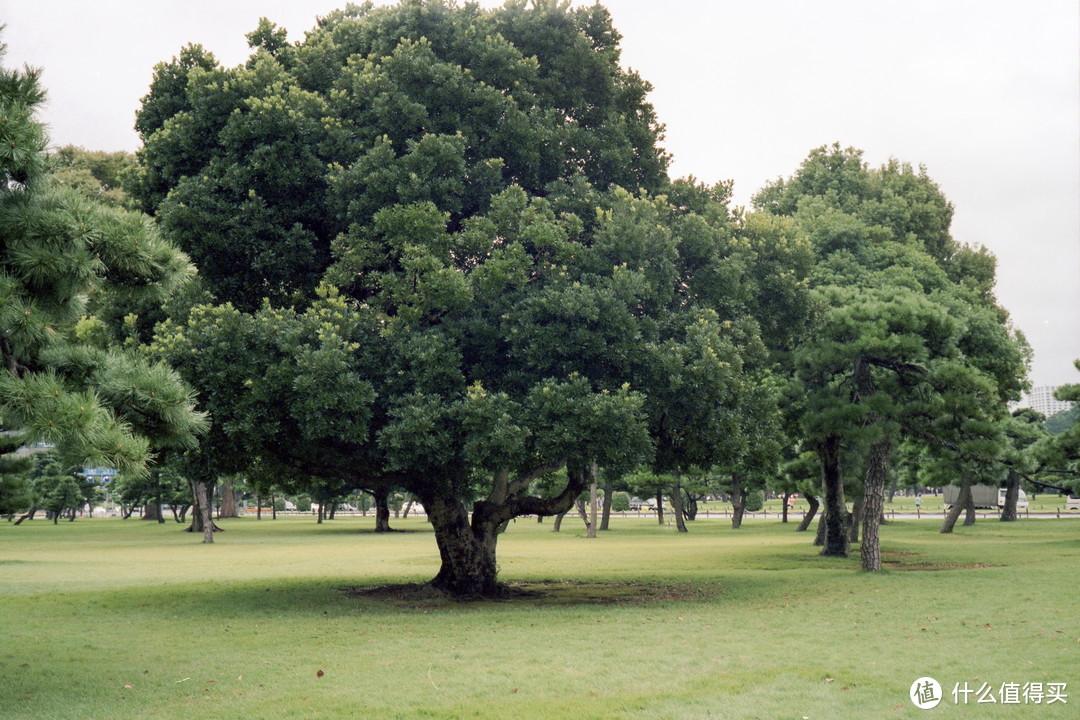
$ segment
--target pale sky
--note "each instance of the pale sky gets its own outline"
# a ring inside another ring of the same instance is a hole
[[[925,168],[956,207],[952,234],[958,241],[987,246],[998,258],[997,296],[1036,350],[1031,380],[1036,386],[1080,382],[1071,360],[1080,358],[1080,2],[1076,0],[761,0],[738,2],[691,0],[608,0],[607,5],[623,38],[623,61],[655,86],[650,98],[667,130],[664,146],[673,156],[672,174],[712,182],[734,179],[736,204],[744,204],[767,181],[792,174],[813,147],[836,142],[864,150],[864,158],[874,167],[893,157]],[[321,0],[0,0],[7,68],[27,63],[41,68],[50,100],[41,118],[49,125],[54,145],[73,144],[96,150],[135,150],[134,113],[151,80],[154,64],[171,59],[185,43],[201,43],[228,67],[247,58],[245,37],[264,15],[289,31],[291,40],[301,39],[317,17],[345,3]]]

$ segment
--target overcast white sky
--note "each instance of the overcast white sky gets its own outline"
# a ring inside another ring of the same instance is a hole
[[[998,257],[998,297],[1036,349],[1032,378],[1036,386],[1080,381],[1071,361],[1080,357],[1080,2],[1076,0],[744,0],[608,0],[607,5],[623,38],[623,61],[655,86],[651,99],[667,129],[665,147],[674,157],[672,172],[710,182],[734,178],[736,202],[743,205],[764,182],[793,172],[812,148],[834,142],[862,149],[872,166],[894,157],[926,168],[956,207],[953,236],[962,242],[987,245]],[[201,43],[227,67],[243,61],[247,54],[244,36],[265,15],[300,40],[317,17],[345,3],[329,0],[0,0],[1,39],[9,48],[4,64],[42,67],[50,101],[43,115],[55,145],[74,144],[93,150],[135,150],[139,144],[132,120],[157,62],[172,58],[185,43]]]

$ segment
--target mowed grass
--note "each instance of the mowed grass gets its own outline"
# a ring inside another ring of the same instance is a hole
[[[407,592],[371,592],[375,586],[423,582],[437,571],[437,553],[430,529],[420,518],[393,522],[405,532],[377,536],[371,518],[340,518],[319,526],[309,518],[222,521],[226,531],[209,547],[171,524],[99,519],[0,526],[0,718],[247,718],[794,718],[924,718],[907,696],[914,679],[930,675],[944,686],[945,701],[931,712],[940,718],[1075,718],[1080,700],[1080,616],[1077,598],[1080,522],[1073,520],[981,521],[950,536],[938,535],[938,521],[901,521],[882,528],[889,571],[869,575],[858,570],[858,558],[820,558],[808,535],[774,521],[749,522],[736,532],[722,519],[696,521],[686,536],[644,519],[619,519],[595,541],[584,538],[580,522],[567,517],[562,534],[528,519],[517,520],[500,540],[501,577],[527,593],[505,602],[456,603]],[[951,689],[966,682],[971,688],[1006,683],[1068,683],[1068,704],[954,704]]]

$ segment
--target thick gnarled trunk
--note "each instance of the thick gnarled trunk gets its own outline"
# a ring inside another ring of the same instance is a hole
[[[498,523],[475,517],[471,523],[464,503],[457,499],[436,497],[424,499],[424,506],[434,529],[441,560],[440,571],[431,582],[432,586],[454,597],[466,599],[470,598],[497,597],[504,593],[497,580],[496,549],[498,534]]]
[[[441,564],[439,572],[429,585],[458,599],[471,599],[503,597],[507,591],[497,580],[496,548],[499,533],[512,518],[524,515],[558,515],[572,508],[586,486],[587,473],[582,469],[569,469],[567,487],[555,498],[526,497],[517,494],[513,485],[526,489],[529,479],[558,466],[547,466],[508,484],[506,472],[497,477],[496,487],[486,500],[475,502],[470,516],[464,502],[456,498],[443,495],[427,495],[420,498],[432,524],[440,554]]]

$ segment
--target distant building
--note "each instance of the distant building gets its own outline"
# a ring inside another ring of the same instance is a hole
[[[1074,403],[1067,401],[1060,401],[1054,398],[1054,392],[1061,386],[1041,386],[1035,388],[1018,402],[1017,407],[1033,409],[1048,418],[1056,414],[1070,409]]]

